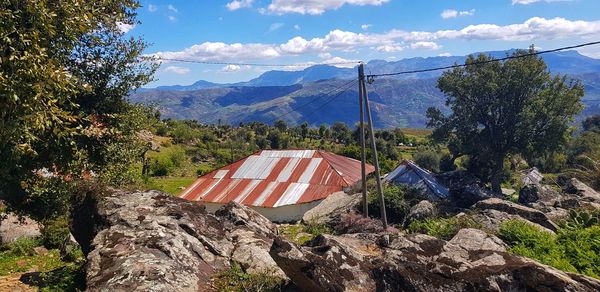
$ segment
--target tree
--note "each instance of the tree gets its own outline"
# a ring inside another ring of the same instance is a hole
[[[447,117],[439,109],[431,108],[427,109],[428,126],[435,128],[431,138],[440,142],[447,142],[450,150],[454,156],[467,155],[480,166],[482,171],[489,170],[482,178],[490,182],[494,191],[499,192],[504,168],[503,163],[508,154],[522,154],[526,156],[536,152],[553,151],[565,143],[568,137],[569,124],[582,108],[583,85],[564,76],[552,76],[541,58],[532,55],[508,60],[504,62],[489,62],[494,57],[481,54],[477,56],[469,56],[466,61],[467,66],[444,72],[438,81],[438,88],[447,95],[447,104],[452,112]],[[535,51],[531,47],[529,51],[520,50],[513,53],[515,57]],[[483,64],[474,64],[480,62],[488,62]]]
[[[594,115],[585,119],[582,123],[583,131],[591,131],[595,132],[600,133],[600,115]]]
[[[140,128],[147,125],[146,118],[154,115],[129,104],[123,99],[126,94],[150,80],[155,67],[139,56],[146,45],[140,40],[125,40],[119,25],[135,25],[135,9],[140,5],[135,0],[110,0],[88,1],[79,0],[49,1],[33,0],[29,1],[7,0],[0,3],[0,34],[3,38],[0,42],[0,166],[0,198],[8,200],[11,206],[20,206],[33,202],[28,196],[38,177],[34,172],[45,169],[62,177],[74,178],[94,165],[111,163],[115,160],[108,152],[125,153],[124,148],[132,149],[131,136]],[[140,148],[136,155],[144,151]]]
[[[275,120],[274,127],[276,128],[281,132],[286,132],[288,127],[286,122],[283,120],[277,120],[276,122]]]

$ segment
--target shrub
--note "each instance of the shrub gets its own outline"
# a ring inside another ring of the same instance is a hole
[[[336,224],[335,229],[336,233],[341,234],[364,233],[377,233],[383,231],[383,225],[381,221],[371,218],[366,218],[361,214],[355,212],[351,212],[343,216],[340,221]]]
[[[205,164],[202,164],[197,168],[196,173],[197,175],[201,176],[206,174],[209,173],[214,170],[214,168],[210,166]]]
[[[61,248],[65,243],[68,239],[70,235],[69,224],[68,220],[66,216],[62,216],[55,219],[50,219],[43,222],[43,228],[41,229],[42,239],[44,246],[48,248]]]
[[[440,171],[440,154],[432,150],[423,150],[425,151],[420,151],[414,154],[413,159],[417,165],[436,173]]]
[[[2,253],[11,255],[12,256],[30,256],[35,254],[34,248],[41,245],[41,240],[38,238],[20,238],[15,241],[9,244],[2,246]]]
[[[303,231],[308,233],[316,237],[322,234],[331,234],[334,232],[333,231],[330,227],[325,224],[312,222],[309,222],[304,225]]]
[[[457,166],[454,163],[454,161],[452,157],[449,153],[445,153],[441,156],[439,166],[440,167],[440,171],[445,172],[452,171],[456,170]]]
[[[231,266],[228,270],[218,273],[215,278],[215,284],[217,291],[279,291],[282,284],[282,280],[269,273],[250,274],[245,272],[238,263],[232,261]]]
[[[453,238],[457,234],[460,229],[467,228],[477,228],[481,226],[473,219],[467,216],[463,216],[461,217],[439,218],[434,218],[423,220],[417,220],[410,223],[408,227],[409,232],[414,233],[420,233],[430,235],[440,239],[449,240]]]
[[[178,146],[171,146],[173,147],[164,148],[159,152],[153,155],[150,166],[151,173],[155,176],[163,176],[170,175],[175,169],[184,165],[187,159],[186,153],[182,147]]]
[[[43,220],[49,218],[55,218],[68,213],[73,193],[76,187],[75,183],[63,177],[59,176],[43,177],[35,176],[23,182],[23,186],[27,191],[25,209],[31,217],[37,220]]]
[[[403,222],[406,216],[410,211],[411,206],[417,203],[424,198],[421,191],[418,189],[406,186],[399,186],[392,184],[385,184],[383,191],[385,201],[387,218],[390,223],[399,223]],[[377,192],[371,192],[368,199],[369,215],[379,217],[380,215],[380,201]]]

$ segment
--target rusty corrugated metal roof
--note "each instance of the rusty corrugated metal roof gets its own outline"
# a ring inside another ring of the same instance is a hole
[[[200,177],[182,193],[181,197],[190,200],[225,204],[232,201],[251,206],[274,207],[304,203],[322,199],[334,192],[340,191],[361,179],[360,161],[319,150],[263,150],[241,160]],[[367,163],[367,173],[374,171],[374,167]]]

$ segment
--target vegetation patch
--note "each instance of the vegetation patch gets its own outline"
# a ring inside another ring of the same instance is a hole
[[[272,273],[268,273],[250,274],[245,272],[238,263],[232,262],[230,269],[222,272],[218,273],[214,279],[215,286],[218,291],[238,291],[242,292],[249,291],[280,291],[280,288],[283,284],[281,279],[272,275]]]
[[[530,258],[564,271],[581,273],[596,278],[600,278],[600,226],[596,225],[588,227],[576,226],[578,227],[564,227],[559,230],[556,235],[553,234],[519,220],[511,220],[502,224],[499,233],[500,238],[509,244],[511,252],[523,256]]]
[[[197,177],[157,177],[155,178],[148,178],[145,184],[145,188],[148,189],[163,191],[172,195],[179,195],[183,191],[182,187],[186,187],[192,184]]]
[[[322,234],[333,234],[335,231],[325,224],[310,222],[305,224],[285,225],[279,226],[279,230],[283,236],[297,244],[301,245],[309,241]]]
[[[408,231],[412,233],[420,233],[429,235],[440,239],[449,240],[453,238],[457,234],[460,229],[467,228],[481,228],[480,224],[470,217],[466,216],[460,216],[462,217],[439,218],[435,218],[423,220],[419,220],[411,222],[408,227]]]

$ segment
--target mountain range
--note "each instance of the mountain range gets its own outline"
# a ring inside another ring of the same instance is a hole
[[[220,84],[201,80],[190,85],[179,85],[140,89],[129,96],[131,102],[155,105],[165,118],[194,119],[204,123],[218,123],[237,124],[241,122],[259,121],[269,123],[281,118],[294,126],[305,121],[312,125],[331,124],[337,121],[353,124],[358,120],[358,95],[356,82],[357,74],[356,68],[342,68],[325,65],[315,65],[299,71],[269,71],[249,81],[229,84]],[[367,85],[369,96],[372,106],[374,125],[378,127],[424,127],[426,122],[425,112],[428,107],[435,106],[446,112],[445,97],[436,87],[437,78],[441,75],[442,70],[423,73],[407,74],[393,77],[376,78],[373,83]],[[565,51],[541,55],[553,74],[565,74],[582,82],[586,88],[583,100],[585,108],[579,118],[600,112],[600,60],[584,56],[575,51]],[[365,70],[373,74],[404,71],[445,66],[464,63],[465,56],[440,57],[412,58],[396,61],[372,60],[365,65]],[[510,52],[485,52],[497,58],[506,56]]]

